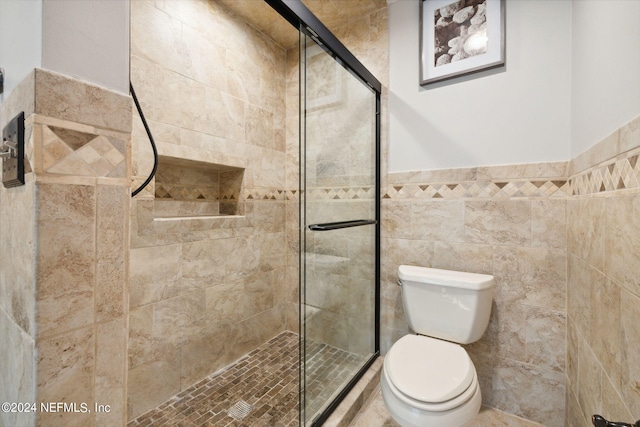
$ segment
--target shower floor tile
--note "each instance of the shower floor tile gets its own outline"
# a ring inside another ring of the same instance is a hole
[[[251,352],[224,370],[211,375],[192,386],[150,411],[129,422],[128,427],[165,426],[298,426],[298,365],[299,353],[298,346],[299,336],[287,330]],[[308,358],[307,373],[309,413],[316,411],[331,393],[333,381],[337,387],[353,369],[361,364],[361,360],[352,354],[324,344],[312,344],[307,347]]]
[[[129,422],[128,427],[159,426],[282,426],[297,425],[298,413],[298,335],[291,332],[284,332],[257,348],[222,371],[205,378],[152,410]],[[237,417],[230,416],[229,412]]]

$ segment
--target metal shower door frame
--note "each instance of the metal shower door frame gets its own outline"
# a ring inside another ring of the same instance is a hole
[[[381,83],[331,32],[300,0],[263,0],[291,24],[316,42],[338,63],[371,89],[375,95],[375,226],[375,272],[374,281],[375,285],[374,344],[374,352],[369,360],[353,377],[336,397],[313,422],[313,426],[321,425],[346,396],[373,363],[380,353],[380,234],[381,176]],[[299,381],[300,387],[299,391],[300,425],[304,425],[304,401],[305,391],[302,385],[304,381]],[[300,345],[300,379],[304,378],[304,347]],[[300,265],[300,280],[303,281],[304,266]],[[302,238],[299,243],[300,251],[304,250],[304,242]],[[303,308],[300,303],[301,319],[303,314]],[[301,228],[305,226],[301,217]],[[303,298],[302,288],[299,297]]]

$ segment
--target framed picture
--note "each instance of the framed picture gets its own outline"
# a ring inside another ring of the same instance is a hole
[[[420,0],[420,85],[425,85],[505,65],[505,0]]]

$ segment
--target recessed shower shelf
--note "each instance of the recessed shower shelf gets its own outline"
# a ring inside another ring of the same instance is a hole
[[[163,220],[178,219],[225,218],[232,216],[236,217],[244,215],[244,206],[240,200],[244,172],[244,168],[227,165],[166,156],[159,156],[158,170],[155,179],[154,218]]]

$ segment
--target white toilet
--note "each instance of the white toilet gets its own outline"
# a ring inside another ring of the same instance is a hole
[[[398,270],[405,312],[409,325],[416,334],[406,335],[393,344],[384,359],[381,383],[382,394],[386,405],[393,418],[403,427],[422,427],[426,426],[457,427],[465,425],[478,414],[481,404],[481,394],[475,368],[467,353],[460,344],[468,344],[479,340],[488,326],[492,302],[493,276],[403,265]]]

